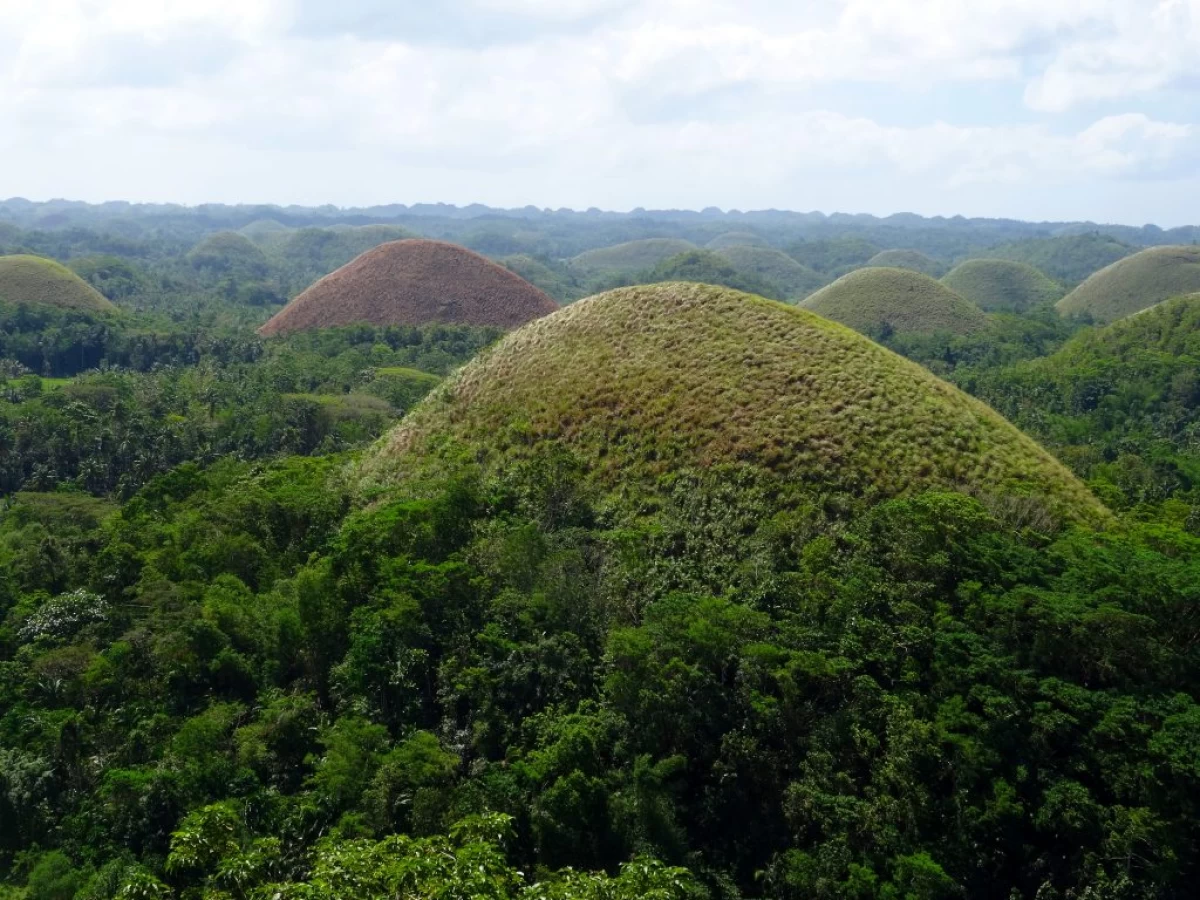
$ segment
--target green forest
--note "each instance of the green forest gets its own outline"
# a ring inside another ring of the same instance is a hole
[[[652,213],[621,216],[438,207],[343,211],[258,207],[102,207],[0,201],[0,254],[57,261],[109,305],[57,304],[59,271],[33,302],[0,272],[0,900],[510,900],[952,900],[1149,900],[1194,897],[1200,870],[1200,297],[1184,269],[1159,279],[1179,295],[1111,323],[1056,305],[1107,266],[1160,245],[1191,245],[1193,230],[1070,228],[991,220]],[[383,243],[417,237],[457,242],[525,278],[565,307],[511,334],[466,322],[365,323],[262,338],[255,330],[315,281]],[[898,316],[855,332],[796,306],[809,294],[882,258],[869,301],[886,306],[904,261],[929,260],[940,275],[971,259],[1007,259],[1037,268],[1037,302],[1016,298],[957,333]],[[775,427],[786,416],[821,428]]]

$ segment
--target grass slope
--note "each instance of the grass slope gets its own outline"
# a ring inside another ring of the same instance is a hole
[[[438,241],[404,240],[378,246],[324,278],[298,296],[259,330],[261,335],[269,335],[358,323],[386,326],[437,323],[512,328],[559,308],[550,297],[508,270],[463,247]]]
[[[1066,287],[1074,287],[1095,272],[1135,252],[1136,248],[1111,237],[1098,234],[1082,234],[1018,241],[994,247],[987,251],[986,257],[1005,259],[1029,264]]]
[[[802,306],[818,314],[873,336],[943,332],[965,334],[986,328],[988,318],[984,312],[931,277],[905,269],[872,267],[851,272],[809,297]]]
[[[0,256],[0,301],[16,304],[32,304],[74,310],[98,312],[115,312],[118,308],[95,289],[70,270],[53,260],[29,255]]]
[[[998,259],[978,259],[965,262],[955,268],[941,280],[945,286],[986,311],[1022,312],[1030,308],[1059,300],[1064,294],[1063,288],[1043,273],[1028,264]]]
[[[360,470],[361,488],[368,494],[410,477],[435,474],[450,460],[467,458],[503,469],[545,445],[571,450],[619,513],[640,514],[667,482],[683,473],[729,463],[771,483],[774,491],[820,497],[830,493],[871,501],[938,488],[959,488],[990,497],[1012,491],[1037,494],[1054,511],[1071,519],[1104,519],[1105,509],[1057,461],[992,410],[910,362],[841,326],[794,307],[726,289],[684,283],[624,288],[584,300],[513,333],[448,379],[371,453]]]
[[[734,247],[753,247],[766,248],[770,246],[769,242],[757,234],[747,231],[730,231],[717,236],[705,245],[706,249],[717,251],[722,251]]]
[[[582,272],[593,273],[633,275],[653,268],[669,258],[698,248],[689,241],[669,238],[650,238],[587,251],[571,259],[572,267]]]
[[[1200,291],[1200,246],[1176,246],[1147,249],[1119,261],[1094,274],[1057,304],[1060,314],[1069,317],[1085,317],[1099,323],[1112,322],[1175,296]]]
[[[720,255],[726,258],[738,269],[762,279],[778,287],[783,297],[789,300],[801,300],[826,283],[826,279],[810,268],[799,263],[782,251],[770,248],[740,245],[727,247],[720,251]]]
[[[906,269],[919,272],[934,277],[938,277],[944,273],[944,266],[939,262],[919,251],[908,249],[888,249],[880,252],[867,261],[866,266],[873,267],[885,267]]]

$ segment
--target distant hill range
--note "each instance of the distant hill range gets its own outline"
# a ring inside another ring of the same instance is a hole
[[[407,226],[428,237],[453,238],[484,253],[493,251],[464,239],[472,230],[485,232],[488,238],[506,237],[520,245],[523,233],[543,226],[575,226],[593,237],[572,247],[556,247],[554,255],[566,258],[598,246],[651,237],[677,237],[703,246],[729,233],[751,230],[771,243],[857,234],[883,247],[904,247],[947,260],[968,256],[974,247],[1038,238],[1097,233],[1137,247],[1186,244],[1200,241],[1200,225],[1166,229],[1153,225],[1135,226],[1081,222],[1026,222],[1009,219],[953,217],[925,217],[910,213],[898,213],[884,217],[862,214],[803,212],[770,209],[748,211],[707,208],[699,211],[639,209],[624,212],[527,207],[504,209],[477,204],[393,204],[365,207],[245,205],[138,204],[119,201],[97,204],[59,199],[43,202],[14,198],[0,201],[0,221],[25,229],[97,228],[116,231],[128,237],[168,229],[198,234],[254,227],[255,232],[274,227],[270,222],[290,228],[313,226],[388,224]],[[537,248],[514,246],[507,253],[518,253]],[[943,236],[922,239],[921,234]]]

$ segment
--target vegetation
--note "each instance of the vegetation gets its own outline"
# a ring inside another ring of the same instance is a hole
[[[116,312],[116,306],[77,275],[53,260],[27,255],[0,256],[0,302],[11,304],[24,304],[95,313]]]
[[[422,240],[404,240],[381,245],[320,280],[262,326],[259,333],[267,336],[364,322],[378,326],[439,323],[487,327],[511,328],[558,309],[557,304],[548,296],[510,271],[464,248],[442,242]]]
[[[582,273],[614,275],[631,275],[651,269],[672,257],[698,249],[693,243],[684,240],[661,238],[654,238],[624,243],[588,251],[577,256],[571,260],[572,267]]]
[[[284,297],[349,260],[345,250],[407,228],[508,257],[575,292],[651,276],[656,263],[623,274],[583,273],[565,261],[587,250],[658,236],[702,245],[729,231],[751,231],[779,247],[806,248],[827,278],[868,244],[960,260],[1027,238],[1053,253],[1118,239],[1140,246],[1193,241],[1197,230],[1104,228],[1104,237],[1060,238],[1078,227],[982,220],[782,213],[501,211],[436,205],[365,210],[9,202],[0,200],[0,252],[55,257],[124,310],[121,316],[0,301],[0,897],[4,900],[397,900],[741,900],[954,900],[1184,900],[1200,873],[1200,452],[1197,448],[1200,299],[1173,299],[1101,330],[1063,318],[1049,305],[991,315],[979,331],[875,334],[907,359],[811,313],[719,287],[673,284],[633,287],[579,303],[501,339],[500,329],[448,325],[320,328],[262,341],[254,332]],[[268,268],[214,273],[194,265],[188,251],[215,231],[252,233]],[[1048,445],[1091,489],[995,413],[927,370],[994,404]],[[726,261],[704,253],[687,274],[726,278]]]
[[[745,231],[731,231],[720,234],[705,245],[706,249],[723,252],[732,248],[769,248],[770,244],[765,238],[753,232]]]
[[[187,259],[194,268],[215,278],[231,276],[244,279],[264,279],[268,272],[268,263],[263,251],[244,235],[233,232],[219,232],[204,239],[187,254]]]
[[[802,303],[804,307],[822,316],[842,323],[872,337],[886,339],[893,335],[938,333],[966,334],[987,328],[987,317],[980,309],[932,278],[910,270],[871,267],[853,271],[812,295]]]
[[[891,249],[882,251],[869,259],[865,265],[872,267],[900,268],[914,271],[934,277],[940,277],[945,271],[943,264],[921,252],[913,250],[897,249]]]
[[[989,248],[983,256],[1021,262],[1032,266],[1061,284],[1072,287],[1077,285],[1094,273],[1134,253],[1137,248],[1114,237],[1093,232],[1089,233],[1023,240]]]
[[[863,266],[881,251],[878,246],[862,238],[849,236],[828,240],[820,240],[800,243],[787,248],[788,254],[800,263],[826,276],[837,277]]]
[[[1174,296],[1200,291],[1200,247],[1193,246],[1155,248],[1139,252],[1096,273],[1058,302],[1057,307],[1062,315],[1099,323],[1108,323],[1140,311]]]
[[[639,284],[655,284],[671,282],[689,282],[727,287],[777,300],[784,299],[782,289],[754,273],[743,270],[733,264],[725,255],[706,250],[692,250],[667,259],[651,270],[635,276],[633,280]]]
[[[1061,299],[1064,293],[1063,289],[1041,272],[1026,264],[1004,260],[980,259],[963,262],[944,277],[941,282],[951,290],[988,312],[1023,312]]]
[[[528,255],[521,254],[505,257],[499,260],[504,266],[554,299],[561,304],[572,302],[585,296],[585,289],[580,284],[575,274],[567,264],[558,261],[538,259]]]
[[[419,236],[407,228],[384,225],[371,225],[339,228],[306,228],[284,235],[282,241],[272,241],[270,257],[280,272],[284,297],[293,296],[307,288],[317,280],[345,265],[365,253],[385,243],[415,238]]]
[[[780,298],[793,301],[803,299],[825,284],[825,279],[814,271],[800,264],[783,252],[775,249],[749,246],[730,246],[719,252],[739,270],[758,278],[767,283],[775,286]]]
[[[1200,429],[1200,297],[1166,302],[1102,329],[1084,331],[1052,356],[977,375],[966,385],[1046,443],[1115,507],[1130,507],[1142,503],[1156,503],[1172,497],[1189,498],[1194,507],[1200,500],[1200,462],[1195,441]]]
[[[923,489],[956,486],[999,495],[1017,488],[1059,515],[1084,520],[1103,518],[1103,510],[1059,464],[991,411],[913,365],[840,326],[806,312],[730,290],[683,284],[624,289],[583,301],[515,333],[451,378],[405,420],[365,466],[366,485],[392,483],[463,453],[469,459],[489,459],[492,466],[507,466],[545,444],[569,448],[605,492],[637,509],[680,470],[729,464],[799,494],[794,500],[823,491],[876,500]]]

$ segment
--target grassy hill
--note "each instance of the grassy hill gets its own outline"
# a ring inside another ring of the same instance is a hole
[[[692,250],[667,259],[648,272],[635,277],[640,284],[653,284],[671,282],[689,282],[727,287],[776,300],[784,300],[784,292],[779,286],[733,264],[725,255],[707,250]]]
[[[880,252],[867,261],[865,265],[872,267],[885,267],[907,269],[934,277],[939,277],[944,273],[945,267],[936,260],[919,251],[908,249],[888,249]]]
[[[1158,501],[1168,496],[1200,490],[1200,457],[1195,436],[1200,426],[1200,295],[1169,300],[1103,328],[1083,331],[1052,355],[980,375],[969,387],[1051,446],[1072,468],[1095,483],[1105,496],[1128,504]]]
[[[1175,296],[1200,291],[1200,246],[1178,246],[1147,249],[1119,261],[1094,274],[1057,304],[1060,315],[1085,318],[1098,323],[1112,322]]]
[[[114,312],[118,309],[112,302],[70,270],[53,260],[29,255],[0,256],[0,301],[15,304],[32,304],[62,309],[95,312]]]
[[[291,233],[293,229],[273,219],[264,218],[256,220],[238,229],[238,233],[257,243],[262,243],[279,240],[283,236]]]
[[[803,310],[726,289],[683,283],[620,289],[582,301],[518,330],[444,382],[363,463],[360,486],[368,494],[414,476],[435,474],[461,459],[481,460],[487,470],[504,469],[545,449],[570,452],[615,510],[644,515],[683,473],[728,466],[749,496],[761,487],[768,507],[836,495],[850,502],[874,501],[938,487],[962,489],[986,496],[1030,492],[1062,517],[1104,520],[1105,510],[1058,462],[996,413],[921,368],[844,327]]]
[[[809,297],[802,305],[809,310],[875,337],[897,334],[946,332],[964,335],[987,327],[987,318],[984,312],[931,277],[905,269],[871,267],[853,271]]]
[[[752,247],[767,248],[771,245],[766,239],[755,233],[746,231],[731,231],[719,235],[705,245],[706,249],[720,251],[735,247]]]
[[[990,248],[983,256],[1027,263],[1068,288],[1076,286],[1092,274],[1135,252],[1137,248],[1109,236],[1098,234],[1082,234],[1017,241]]]
[[[1064,294],[1063,288],[1040,271],[1027,264],[1006,260],[978,259],[962,263],[943,278],[942,283],[956,293],[987,311],[1022,312],[1030,308],[1059,300]]]
[[[280,268],[288,296],[306,288],[318,279],[345,265],[362,254],[383,244],[418,237],[415,233],[403,227],[387,225],[330,228],[305,228],[292,233],[271,250],[270,257]]]
[[[269,268],[268,260],[262,249],[245,236],[235,232],[218,232],[207,237],[195,246],[186,256],[187,261],[196,269],[211,275],[260,278],[265,276]]]
[[[571,259],[571,266],[581,272],[594,274],[631,275],[652,269],[671,257],[697,249],[696,245],[686,240],[665,238],[650,238],[587,251]]]
[[[579,299],[584,295],[567,266],[560,262],[546,262],[525,254],[519,254],[500,258],[498,262],[560,303],[567,303]]]
[[[826,283],[826,279],[813,270],[797,262],[791,257],[779,250],[770,248],[740,245],[726,247],[719,252],[738,269],[762,279],[778,288],[783,299],[792,300],[803,299]]]
[[[799,263],[828,276],[837,277],[849,271],[862,266],[881,251],[880,247],[864,239],[850,236],[840,238],[805,241],[787,247],[786,252]]]

